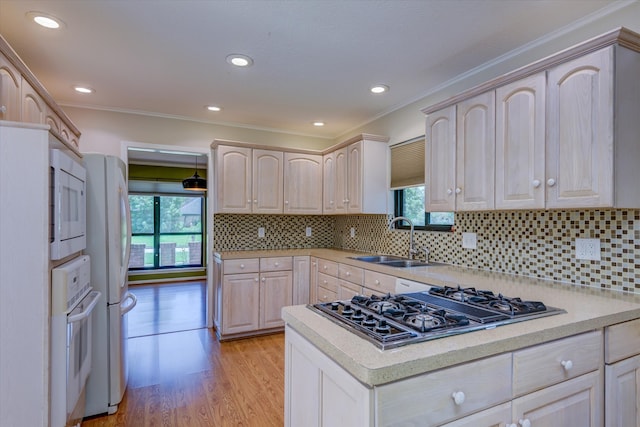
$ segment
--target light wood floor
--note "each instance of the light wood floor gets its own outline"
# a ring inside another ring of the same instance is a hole
[[[114,426],[137,427],[155,426],[170,427],[197,426],[241,426],[245,427],[284,426],[284,334],[279,334],[221,343],[216,339],[215,331],[205,328],[143,336],[129,339],[129,355],[130,368],[128,389],[116,415],[94,417],[83,421],[82,427],[109,427]],[[184,309],[193,309],[188,304]]]

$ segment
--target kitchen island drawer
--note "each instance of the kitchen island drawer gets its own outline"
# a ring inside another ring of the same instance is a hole
[[[323,273],[318,273],[318,277],[317,281],[318,285],[326,289],[333,291],[337,295],[339,288],[339,283],[337,278]]]
[[[598,369],[603,363],[603,345],[602,332],[599,330],[587,333],[514,352],[513,357],[513,389],[516,397],[581,375]]]
[[[326,260],[322,259],[318,259],[318,271],[322,273],[330,275],[336,277],[338,277],[338,263],[336,262]]]
[[[371,290],[375,292],[386,294],[387,293],[394,293],[395,289],[396,277],[372,271],[365,270],[364,275],[364,287]]]
[[[279,271],[292,270],[293,264],[292,257],[274,257],[260,258],[260,272],[275,271]]]
[[[441,370],[375,388],[376,398],[376,417],[379,426],[435,426],[496,405],[511,400],[512,393],[511,384],[511,354],[509,353]]]
[[[328,289],[322,286],[318,286],[317,291],[318,292],[317,297],[319,302],[324,303],[336,301],[338,300],[338,295],[337,290],[334,290]]]
[[[605,328],[605,363],[611,364],[629,357],[640,354],[640,319],[634,320],[614,325]]]
[[[345,264],[339,264],[339,268],[338,277],[342,279],[353,283],[358,285],[362,285],[363,281],[364,273],[363,269]]]
[[[260,271],[260,258],[252,258],[250,259],[233,259],[224,261],[224,274],[252,273],[256,273]]]

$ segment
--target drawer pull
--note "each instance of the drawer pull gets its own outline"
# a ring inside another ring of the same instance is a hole
[[[243,269],[245,268],[245,265],[244,264],[240,264],[240,268]]]
[[[328,268],[327,264],[326,266],[325,264],[323,267],[324,270],[327,270]]]
[[[346,275],[347,277],[350,276],[350,272],[346,272]]]
[[[563,360],[562,362],[561,360],[561,365],[562,365],[565,371],[567,371],[571,370],[573,365],[571,360]]]
[[[254,282],[259,282],[259,279],[257,278],[253,279],[256,281]]]
[[[460,405],[464,403],[465,399],[465,395],[464,392],[460,391],[459,391],[452,393],[452,397],[456,405]]]
[[[518,423],[521,427],[531,427],[531,423],[529,419],[523,419],[525,420],[520,419]]]
[[[278,267],[279,265],[278,261],[277,263],[276,261],[274,264],[275,267]]]
[[[376,285],[380,285],[380,281],[379,280],[375,280],[374,282]]]

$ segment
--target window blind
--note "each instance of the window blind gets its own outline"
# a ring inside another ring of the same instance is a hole
[[[420,138],[396,145],[391,147],[391,189],[398,189],[421,185],[425,185],[425,137]]]

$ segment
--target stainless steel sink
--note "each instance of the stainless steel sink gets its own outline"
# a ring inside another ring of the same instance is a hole
[[[349,257],[352,259],[361,261],[365,262],[376,263],[384,263],[394,261],[401,261],[406,259],[401,257],[388,255],[371,255],[367,256]]]
[[[426,262],[418,260],[414,260],[396,256],[386,255],[371,255],[367,256],[349,257],[355,260],[377,264],[392,267],[397,267],[402,268],[413,267],[428,266],[443,265],[445,264],[434,262]]]

